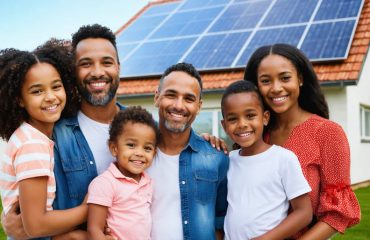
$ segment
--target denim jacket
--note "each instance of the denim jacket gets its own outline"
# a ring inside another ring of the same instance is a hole
[[[215,239],[215,229],[222,229],[227,207],[227,172],[229,164],[229,158],[222,152],[218,151],[202,138],[196,134],[192,130],[188,144],[181,153],[179,159],[179,178],[182,221],[184,240],[210,240]]]
[[[78,122],[77,116],[74,117],[61,119],[54,127],[53,132],[53,138],[55,143],[54,148],[54,159],[55,163],[54,167],[54,171],[56,182],[56,196],[53,205],[53,209],[66,209],[75,207],[81,204],[87,192],[90,181],[98,175],[93,155],[87,142],[82,132]],[[117,103],[121,110],[125,108],[122,104]]]

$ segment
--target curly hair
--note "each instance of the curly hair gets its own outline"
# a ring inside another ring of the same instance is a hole
[[[25,78],[26,74],[32,66],[38,63],[47,63],[53,66],[58,72],[61,78],[66,94],[67,100],[66,105],[62,113],[62,117],[67,117],[75,114],[77,105],[77,99],[74,76],[75,77],[72,57],[70,48],[68,48],[66,42],[62,40],[51,39],[31,52],[18,50],[13,48],[1,50],[0,53],[0,99],[2,99],[0,102],[0,136],[7,141],[13,133],[23,122],[28,120],[29,116],[25,110],[20,107],[18,100],[21,96],[21,91]]]
[[[140,106],[132,106],[120,111],[119,112],[115,117],[112,122],[109,129],[109,138],[108,142],[117,142],[118,136],[121,135],[125,125],[130,122],[131,123],[141,123],[150,127],[154,130],[156,137],[156,144],[158,143],[159,139],[159,130],[156,121],[153,119],[152,114]]]
[[[168,67],[162,75],[160,79],[158,90],[159,91],[161,90],[163,83],[164,78],[170,74],[171,72],[178,71],[186,73],[192,77],[196,78],[200,86],[201,94],[201,98],[202,96],[202,92],[203,88],[202,81],[201,77],[199,73],[193,65],[189,63],[181,62]]]
[[[79,28],[77,32],[72,35],[72,43],[73,53],[75,53],[76,48],[79,42],[86,39],[91,38],[102,38],[107,40],[112,43],[112,44],[116,51],[118,65],[120,63],[119,61],[118,52],[116,44],[116,37],[112,31],[108,28],[104,26],[102,26],[98,24],[94,24],[92,25],[85,25]]]
[[[302,77],[303,83],[302,87],[300,87],[300,94],[298,98],[298,103],[301,108],[307,111],[318,115],[324,118],[329,118],[329,111],[327,103],[321,90],[317,76],[310,61],[308,59],[298,48],[287,44],[274,44],[260,47],[253,53],[248,62],[245,69],[244,80],[252,81],[254,84],[258,85],[257,72],[258,74],[258,68],[262,60],[269,55],[274,54],[281,56],[289,60],[296,68],[298,75]],[[276,122],[276,117],[273,111],[270,111],[271,113],[269,128],[275,126]]]

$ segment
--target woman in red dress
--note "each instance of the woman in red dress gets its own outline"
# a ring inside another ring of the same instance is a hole
[[[298,157],[304,174],[312,189],[310,196],[313,208],[314,220],[310,226],[298,233],[294,238],[307,239],[327,239],[337,232],[344,233],[345,229],[360,222],[360,209],[357,199],[350,187],[350,151],[348,141],[342,128],[335,122],[328,120],[329,114],[327,103],[321,91],[317,77],[310,62],[301,51],[294,47],[286,44],[277,44],[269,46],[264,46],[256,50],[251,57],[246,67],[244,79],[254,82],[258,87],[264,99],[265,103],[271,112],[271,118],[264,139],[271,144],[276,144],[284,147],[294,152]]]

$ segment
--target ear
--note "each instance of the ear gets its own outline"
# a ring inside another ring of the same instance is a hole
[[[266,110],[265,112],[264,110],[263,117],[263,125],[266,126],[268,125],[270,118],[270,112]]]
[[[158,88],[155,92],[154,97],[154,103],[155,107],[158,107],[159,103],[159,93],[160,95]]]
[[[109,145],[109,149],[112,155],[112,156],[117,157],[117,152],[118,152],[116,143],[115,142],[111,142],[111,140],[108,145]]]
[[[204,100],[200,99],[198,104],[198,108],[197,115],[198,115],[201,109],[203,101]]]
[[[299,84],[299,86],[302,87],[303,85],[303,79],[302,75],[299,75],[299,80],[298,78]]]
[[[224,119],[222,119],[221,122],[221,124],[226,134],[226,127]]]
[[[16,100],[21,108],[24,108],[24,102],[22,98],[17,98]]]

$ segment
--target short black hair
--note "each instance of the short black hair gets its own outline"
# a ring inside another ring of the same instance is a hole
[[[25,77],[30,68],[36,64],[41,63],[47,63],[51,65],[56,69],[60,76],[66,93],[66,105],[62,112],[61,117],[66,117],[74,115],[77,111],[77,96],[75,82],[76,84],[73,64],[73,60],[70,47],[65,40],[51,39],[31,52],[18,50],[13,48],[1,50],[0,55],[0,136],[7,141],[13,133],[21,124],[29,119],[29,115],[19,104],[19,100],[21,96],[21,90],[24,83]]]
[[[126,109],[119,111],[117,115],[114,118],[110,126],[109,131],[109,138],[108,142],[116,142],[118,138],[119,135],[121,135],[125,125],[130,122],[131,123],[141,123],[150,127],[154,130],[156,137],[156,144],[158,144],[159,138],[159,130],[156,122],[153,118],[152,114],[150,113],[145,109],[140,106],[130,106],[132,107],[127,107]]]
[[[116,44],[116,37],[112,31],[112,30],[104,26],[98,24],[94,24],[92,25],[85,25],[79,28],[77,32],[72,35],[72,44],[73,52],[75,53],[76,48],[79,42],[86,39],[93,38],[102,38],[107,40],[112,43],[116,51],[118,65],[120,63],[119,60],[118,52]]]
[[[177,71],[184,72],[191,76],[192,77],[196,78],[200,86],[200,90],[201,96],[199,97],[202,97],[202,92],[203,88],[202,81],[201,77],[199,73],[193,65],[189,63],[181,62],[168,67],[162,75],[160,79],[158,90],[160,91],[162,87],[164,78],[170,74],[172,72]]]
[[[225,102],[227,98],[228,97],[233,94],[243,93],[247,93],[251,92],[256,94],[260,103],[262,110],[266,110],[264,103],[264,102],[256,85],[252,82],[250,81],[240,80],[230,84],[225,90],[222,97],[221,102],[221,108],[223,118],[224,116],[224,108]]]

